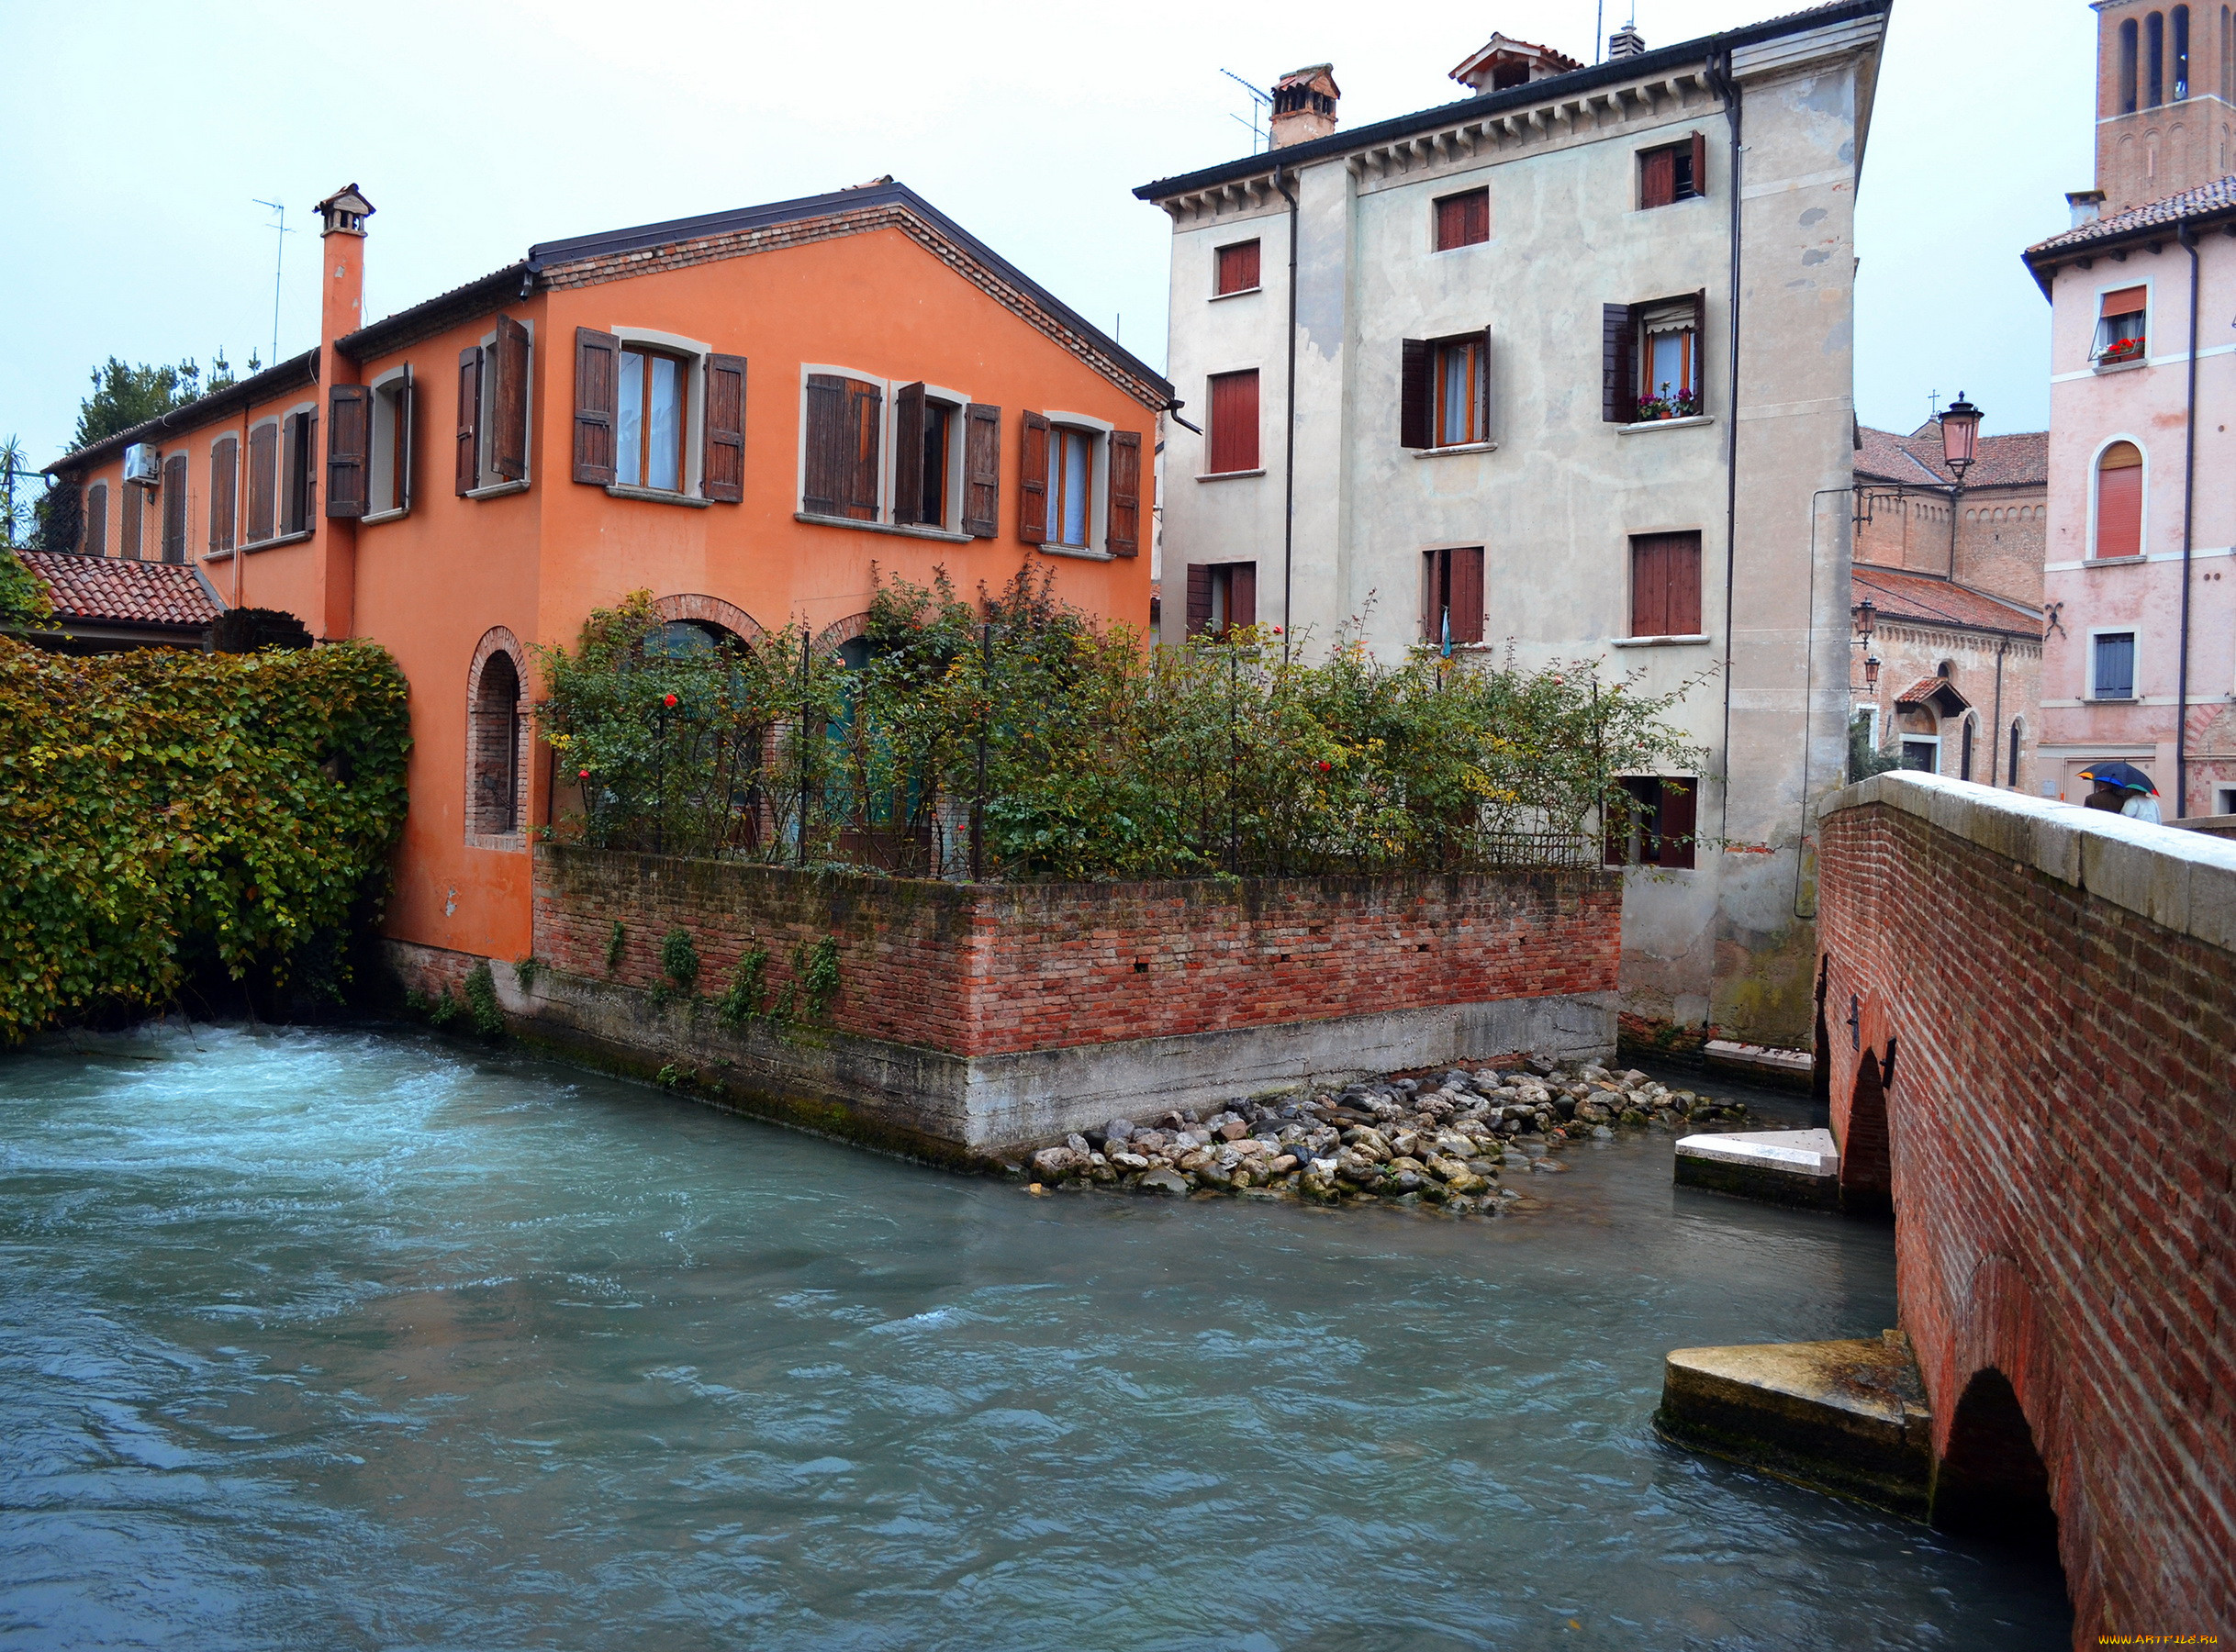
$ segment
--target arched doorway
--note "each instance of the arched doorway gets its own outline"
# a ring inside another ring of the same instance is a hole
[[[1946,1449],[1935,1471],[1930,1507],[1930,1524],[1949,1532],[1988,1537],[2054,1557],[2057,1552],[2057,1521],[2047,1468],[2012,1383],[2001,1370],[1990,1366],[1973,1375],[1957,1403]]]
[[[1895,1041],[1890,1037],[1884,1067],[1878,1052],[1866,1048],[1860,1057],[1839,1155],[1842,1209],[1856,1213],[1888,1214],[1893,1211],[1891,1189],[1891,1147],[1885,1085],[1895,1057]]]
[[[531,746],[527,720],[525,662],[518,641],[507,627],[495,627],[484,635],[469,670],[465,811],[466,843],[475,847],[514,851],[525,849],[529,797],[528,761]]]

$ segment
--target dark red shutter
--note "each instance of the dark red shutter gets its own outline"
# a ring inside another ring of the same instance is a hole
[[[410,508],[416,485],[416,386],[408,362],[403,366],[401,382],[397,388],[393,508],[403,510]]]
[[[233,550],[236,530],[238,457],[239,441],[229,435],[213,443],[210,456],[208,549],[212,552]]]
[[[616,432],[619,340],[616,335],[579,326],[576,332],[573,479],[576,483],[603,486],[614,484],[616,477]]]
[[[925,384],[919,382],[900,387],[895,394],[894,523],[911,526],[921,522],[923,485]]]
[[[1253,626],[1257,623],[1256,606],[1256,563],[1236,563],[1229,565],[1229,584],[1227,608],[1227,623],[1230,629]]]
[[[252,544],[274,537],[275,530],[277,478],[278,425],[270,422],[254,427],[249,437],[249,506],[246,541]]]
[[[1448,561],[1447,553],[1439,548],[1424,552],[1424,580],[1421,623],[1423,641],[1434,643],[1440,639],[1441,613],[1447,602]]]
[[[1483,548],[1464,546],[1448,552],[1451,638],[1456,644],[1481,642],[1484,631],[1484,589]]]
[[[1636,421],[1638,404],[1632,364],[1634,327],[1631,305],[1604,305],[1603,309],[1603,419],[1607,422],[1628,424]]]
[[[1002,409],[993,405],[971,404],[967,408],[965,452],[966,490],[962,520],[962,531],[978,538],[997,538],[999,527],[1000,422]]]
[[[846,384],[845,451],[846,501],[844,514],[858,520],[877,520],[878,513],[879,452],[883,395],[881,388],[866,382],[848,380]]]
[[[1113,431],[1110,437],[1108,551],[1115,557],[1138,556],[1140,533],[1141,434],[1130,431]]]
[[[86,555],[106,556],[107,553],[108,488],[106,483],[95,485],[88,489],[84,524],[83,550]]]
[[[362,385],[337,385],[330,387],[327,456],[327,496],[324,513],[330,518],[352,519],[364,517],[368,509],[371,444],[372,390]]]
[[[1261,285],[1261,268],[1260,241],[1253,240],[1218,249],[1215,290],[1218,296],[1255,289]]]
[[[479,486],[478,447],[483,352],[477,345],[460,351],[454,488],[457,494],[465,495]]]
[[[841,514],[840,501],[845,486],[845,445],[846,380],[833,375],[809,374],[805,396],[804,471],[802,508],[805,513],[834,517]]]
[[[1473,192],[1463,197],[1462,229],[1464,241],[1468,244],[1486,243],[1489,239],[1488,208],[1488,193],[1485,189]]]
[[[1697,818],[1697,780],[1692,777],[1661,780],[1658,785],[1657,832],[1658,862],[1663,868],[1694,869],[1696,865],[1694,836]]]
[[[1256,370],[1213,375],[1210,381],[1210,473],[1222,474],[1259,469],[1259,375]]]
[[[1186,567],[1186,635],[1192,636],[1203,634],[1208,629],[1212,613],[1212,570],[1208,564],[1191,564]]]
[[[1046,496],[1050,424],[1040,413],[1026,410],[1022,419],[1019,537],[1024,543],[1044,544],[1047,537]]]
[[[1612,867],[1628,865],[1630,832],[1632,821],[1632,798],[1627,782],[1617,782],[1610,786],[1602,801],[1603,827],[1603,863]]]
[[[1640,158],[1640,208],[1653,208],[1671,205],[1675,199],[1675,151],[1668,147],[1645,152]]]
[[[495,340],[496,363],[493,389],[492,467],[499,476],[510,480],[525,479],[528,469],[529,335],[526,327],[506,315],[498,317]]]
[[[1706,140],[1704,134],[1695,131],[1691,138],[1692,180],[1692,194],[1697,197],[1705,197],[1706,194]]]
[[[742,503],[743,496],[744,433],[747,385],[747,360],[741,356],[711,352],[706,359],[706,405],[702,469],[702,497],[716,502]]]
[[[1434,445],[1434,407],[1433,352],[1427,340],[1406,339],[1401,344],[1401,446],[1411,449],[1425,449]]]
[[[1666,541],[1663,536],[1636,536],[1631,542],[1631,636],[1657,636],[1672,634],[1667,622],[1667,593],[1668,589]]]
[[[1668,634],[1687,635],[1702,633],[1702,540],[1698,532],[1669,536],[1666,556]]]
[[[187,514],[189,462],[186,453],[179,452],[165,459],[162,474],[162,556],[164,563],[182,564],[186,561]]]

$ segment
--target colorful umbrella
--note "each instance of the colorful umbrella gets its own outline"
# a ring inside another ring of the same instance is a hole
[[[2147,774],[2125,762],[2104,762],[2095,764],[2080,772],[2078,778],[2092,781],[2099,786],[2109,786],[2156,796],[2158,791]]]

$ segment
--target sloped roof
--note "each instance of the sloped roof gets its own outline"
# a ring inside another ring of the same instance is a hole
[[[212,391],[169,412],[126,429],[42,467],[42,474],[58,474],[99,465],[129,445],[196,428],[229,413],[245,408],[255,401],[317,382],[319,352],[315,347],[224,388]]]
[[[58,620],[63,622],[190,629],[208,626],[224,611],[224,606],[196,568],[187,565],[28,549],[16,554],[46,586]]]
[[[1954,715],[1970,709],[1970,703],[1946,678],[1936,675],[1924,677],[1895,697],[1895,705],[1940,703],[1945,715]]]
[[[2038,639],[2044,633],[2040,610],[1948,580],[1858,562],[1852,568],[1852,604],[1870,598],[1880,620],[1906,621]]]
[[[2184,220],[2224,213],[2236,214],[2236,174],[2230,174],[2193,189],[2077,227],[2029,247],[2026,255],[2030,262],[2040,255],[2060,253],[2154,230],[2169,230]]]
[[[1943,462],[1941,440],[1937,423],[1929,421],[1910,436],[1859,426],[1861,446],[1855,455],[1854,469],[1857,476],[1899,484],[1949,487],[1957,480]],[[2048,431],[2029,431],[1978,438],[1975,462],[1962,480],[1965,487],[2047,486]]]

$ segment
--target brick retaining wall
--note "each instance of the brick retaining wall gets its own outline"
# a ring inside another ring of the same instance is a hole
[[[1890,774],[1848,789],[1825,812],[1820,841],[1818,930],[1824,980],[1823,1048],[1850,1190],[1867,1200],[1892,1194],[1902,1322],[1917,1347],[1933,1412],[1939,1500],[1949,1508],[2012,1491],[1993,1439],[1998,1371],[2007,1379],[2046,1466],[2081,1647],[2103,1633],[2236,1633],[2236,845],[1940,777]]]

